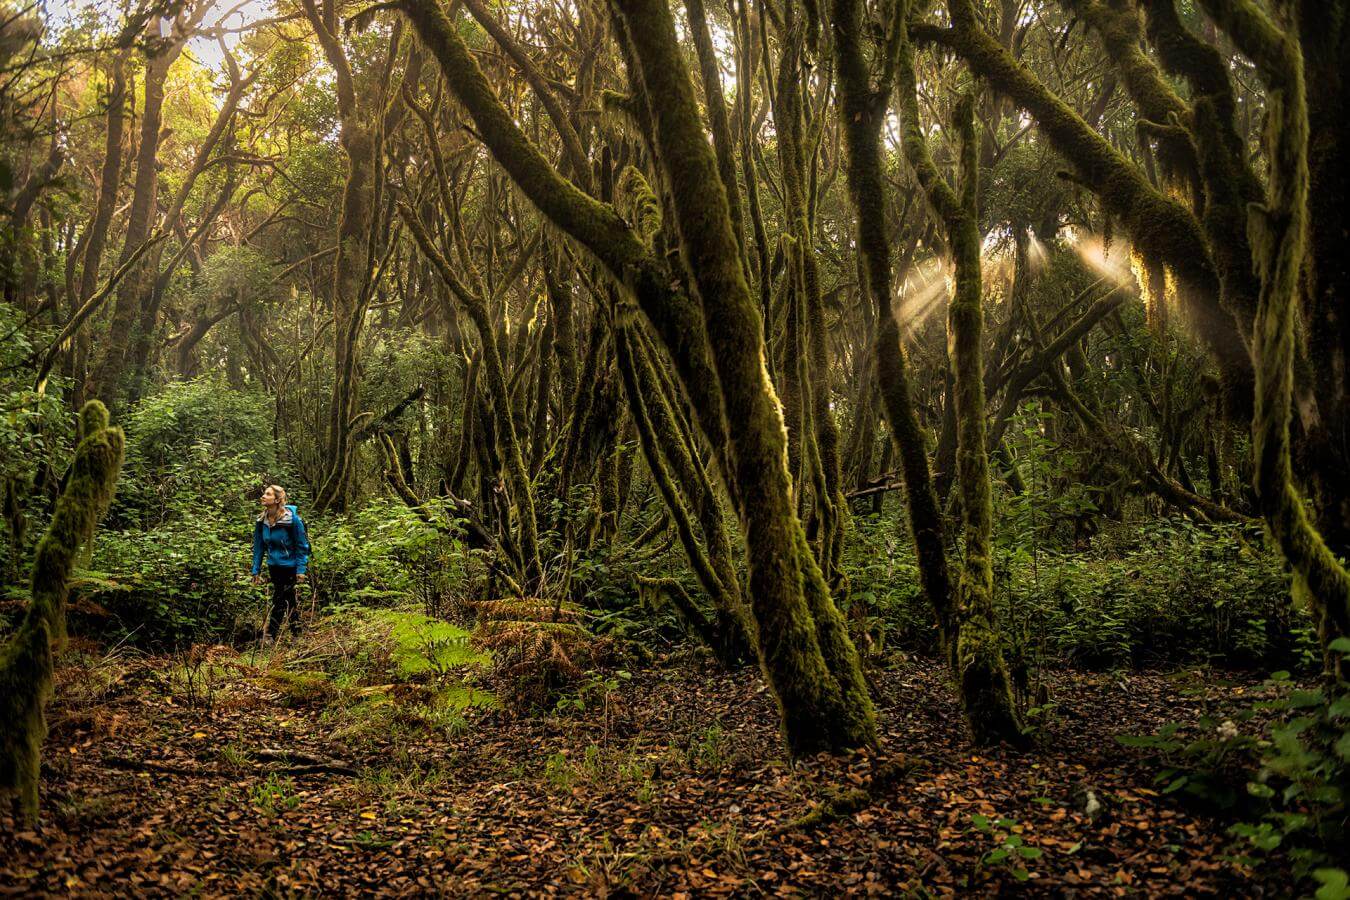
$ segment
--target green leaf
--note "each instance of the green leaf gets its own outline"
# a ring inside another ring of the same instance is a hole
[[[1313,871],[1313,877],[1321,885],[1313,896],[1318,900],[1350,900],[1350,877],[1344,869],[1336,868],[1322,868]]]
[[[1043,855],[1043,850],[1037,847],[1027,846],[1023,846],[1018,849],[1019,854],[1026,859],[1040,859]]]
[[[1289,699],[1290,706],[1294,709],[1301,709],[1321,705],[1325,699],[1323,692],[1319,690],[1299,690],[1291,693]]]
[[[1248,782],[1246,786],[1248,794],[1254,797],[1265,799],[1269,799],[1275,795],[1274,789],[1265,784],[1257,782]]]

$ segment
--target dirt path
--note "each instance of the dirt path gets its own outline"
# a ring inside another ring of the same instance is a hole
[[[918,661],[876,676],[886,742],[880,753],[788,765],[782,758],[770,699],[751,672],[721,676],[682,656],[626,680],[605,703],[543,719],[517,721],[495,712],[476,713],[461,733],[339,742],[320,708],[287,708],[239,660],[237,677],[211,689],[212,709],[192,705],[165,681],[169,660],[148,660],[111,686],[81,684],[90,673],[65,670],[47,754],[43,832],[25,831],[0,818],[0,892],[71,894],[476,894],[486,891],[534,894],[893,894],[1204,895],[1281,893],[1225,857],[1223,827],[1156,795],[1150,771],[1110,737],[1118,731],[1139,732],[1228,703],[1237,689],[1218,685],[1183,693],[1175,676],[1063,676],[1052,687],[1058,706],[1034,754],[973,753],[962,737],[959,715],[932,664]],[[821,801],[858,801],[861,787],[872,801],[834,821],[810,822]],[[1088,817],[1089,791],[1102,810]]]

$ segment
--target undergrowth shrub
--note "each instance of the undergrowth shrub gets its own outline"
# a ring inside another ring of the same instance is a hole
[[[1204,715],[1195,722],[1171,722],[1152,735],[1118,735],[1121,744],[1142,749],[1158,768],[1155,780],[1164,794],[1172,794],[1238,820],[1229,829],[1240,855],[1251,865],[1267,854],[1283,854],[1293,863],[1295,872],[1319,898],[1341,898],[1348,895],[1344,852],[1350,836],[1350,683],[1343,678],[1310,687],[1297,686],[1287,671],[1274,672],[1251,705],[1223,722]],[[1350,639],[1341,637],[1330,647],[1350,663]]]
[[[214,376],[190,381],[175,382],[139,401],[125,416],[128,447],[125,475],[112,511],[114,526],[152,528],[180,518],[186,522],[234,514],[254,508],[249,492],[261,486],[264,477],[288,482],[272,436],[273,402],[262,392],[230,389]]]
[[[519,711],[536,712],[552,708],[568,687],[588,671],[612,661],[615,653],[615,640],[593,635],[583,624],[586,615],[577,606],[535,598],[511,598],[475,603],[478,621],[474,634],[475,645],[491,652],[494,660],[492,684],[506,706]]]
[[[260,609],[262,594],[247,583],[248,550],[239,536],[166,524],[148,531],[106,532],[96,542],[89,570],[78,572],[73,587],[76,600],[72,608],[74,629],[116,642],[124,641],[143,648],[160,649],[182,646],[198,641],[229,642]]]
[[[891,649],[900,648],[928,653],[937,651],[938,637],[932,609],[920,586],[919,573],[907,527],[896,515],[855,517],[845,544],[843,567],[849,579],[848,606],[849,617],[864,646],[875,655]]]
[[[461,595],[469,579],[470,556],[461,540],[429,525],[403,504],[376,501],[345,517],[328,517],[309,525],[314,555],[310,575],[319,602],[326,606],[352,605],[389,606],[415,600],[428,615],[464,618]]]
[[[994,547],[995,597],[1011,657],[1028,665],[1066,665],[1089,669],[1211,663],[1227,667],[1306,670],[1320,662],[1311,616],[1290,602],[1288,579],[1276,555],[1266,551],[1258,530],[1236,525],[1198,525],[1182,520],[1159,520],[1145,525],[1112,523],[1079,549],[1038,543],[1035,535],[1010,526],[1005,516]],[[882,516],[856,516],[843,561],[849,584],[850,619],[874,651],[894,648],[932,654],[938,645],[932,610],[921,589],[912,545],[901,511],[888,509]]]
[[[1016,654],[1090,668],[1208,663],[1238,668],[1307,668],[1318,660],[1311,618],[1291,604],[1287,579],[1277,558],[1262,547],[1259,531],[1232,525],[1195,525],[1186,521],[1161,520],[1133,528],[1117,528],[1098,536],[1084,552],[1069,553],[1002,544],[995,553],[998,596]]]
[[[466,710],[497,705],[497,699],[481,684],[492,658],[472,645],[469,631],[411,608],[370,608],[353,605],[342,607],[321,618],[289,644],[275,650],[261,680],[287,703],[298,706],[323,706],[321,717],[338,739],[382,741],[397,735],[412,737],[434,733],[453,734],[467,727]]]

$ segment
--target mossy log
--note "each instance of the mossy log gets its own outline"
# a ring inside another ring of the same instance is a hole
[[[81,439],[65,488],[58,501],[48,530],[38,545],[32,571],[31,602],[16,633],[0,649],[0,795],[10,796],[30,821],[37,817],[41,745],[47,733],[45,706],[52,693],[54,654],[63,646],[66,634],[66,606],[71,572],[81,548],[91,541],[96,527],[111,502],[124,454],[124,437],[120,428],[110,427],[108,413],[103,404],[93,400],[81,410]]]

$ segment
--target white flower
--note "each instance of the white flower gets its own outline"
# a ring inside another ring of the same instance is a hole
[[[1225,720],[1217,727],[1217,731],[1220,737],[1225,740],[1231,740],[1237,738],[1239,734],[1238,730],[1234,723],[1230,720]]]

